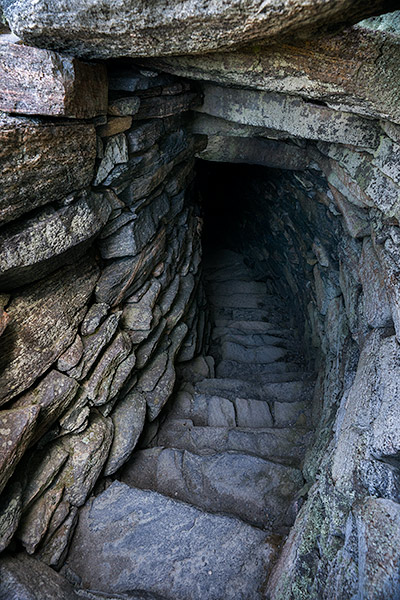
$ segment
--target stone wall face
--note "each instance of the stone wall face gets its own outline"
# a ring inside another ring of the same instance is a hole
[[[80,509],[100,475],[113,475],[132,453],[146,421],[155,419],[171,394],[175,380],[175,363],[189,360],[201,350],[207,334],[204,316],[204,300],[200,282],[200,224],[190,196],[195,152],[202,147],[202,140],[186,131],[187,110],[200,99],[188,83],[152,72],[110,68],[110,102],[98,101],[108,92],[105,68],[75,62],[74,86],[79,73],[84,73],[86,89],[97,87],[97,100],[70,92],[76,103],[74,120],[49,116],[61,114],[70,118],[72,104],[65,95],[54,98],[53,109],[39,102],[45,87],[57,86],[51,79],[33,80],[37,89],[26,94],[20,85],[17,91],[22,100],[12,105],[3,79],[2,107],[21,113],[17,116],[2,114],[0,123],[2,178],[0,244],[1,329],[0,418],[1,473],[0,550],[16,540],[51,566],[61,566]],[[52,62],[54,79],[64,91],[69,89],[70,66],[54,53],[34,49],[32,61]],[[29,73],[28,47],[3,44],[1,48],[9,60],[21,60]],[[91,119],[77,121],[83,113]],[[30,112],[47,115],[29,117]]]

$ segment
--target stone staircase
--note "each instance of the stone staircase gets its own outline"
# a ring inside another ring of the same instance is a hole
[[[137,588],[169,599],[255,599],[263,597],[263,588],[282,541],[293,522],[299,507],[299,493],[304,484],[301,467],[305,452],[312,439],[310,411],[313,385],[312,377],[304,371],[300,349],[287,324],[288,320],[282,300],[267,294],[265,283],[253,281],[251,272],[239,254],[223,249],[206,266],[206,280],[214,327],[209,357],[197,359],[190,373],[170,403],[169,411],[155,434],[147,438],[146,446],[136,452],[123,471],[120,479],[94,500],[92,506],[84,509],[69,562],[71,568],[87,554],[88,543],[97,544],[104,535],[113,549],[109,555],[102,549],[101,560],[117,568],[119,585],[111,591],[120,592]],[[95,571],[89,561],[87,576],[93,588],[110,591],[104,579],[93,575]],[[119,534],[111,527],[106,514],[121,513],[121,502],[124,517],[118,521]],[[123,567],[116,567],[123,556]]]

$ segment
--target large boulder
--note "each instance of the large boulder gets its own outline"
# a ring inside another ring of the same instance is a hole
[[[67,51],[85,57],[155,56],[190,53],[201,53],[238,46],[253,41],[267,38],[273,40],[294,32],[310,33],[347,22],[353,23],[364,17],[397,9],[397,4],[392,0],[370,0],[367,4],[361,0],[283,0],[249,0],[213,1],[177,0],[154,3],[148,0],[139,3],[132,0],[111,2],[107,0],[52,0],[2,0],[5,15],[13,31],[29,43],[43,47]]]

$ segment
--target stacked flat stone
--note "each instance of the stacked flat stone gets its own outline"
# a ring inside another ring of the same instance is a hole
[[[0,247],[0,274],[2,318],[0,394],[1,400],[1,485],[0,549],[4,549],[15,536],[30,554],[37,553],[48,565],[61,566],[76,522],[78,508],[84,504],[101,473],[111,475],[129,458],[147,419],[155,419],[171,393],[175,382],[175,362],[190,359],[200,350],[207,335],[203,293],[199,281],[200,248],[198,223],[187,191],[193,178],[194,155],[202,143],[184,129],[184,114],[198,98],[187,83],[170,76],[130,69],[110,73],[110,103],[107,99],[108,79],[104,65],[87,64],[67,57],[2,40],[0,44],[5,75],[1,78],[0,105],[3,112],[0,123],[2,177]],[[19,69],[10,80],[11,68]]]

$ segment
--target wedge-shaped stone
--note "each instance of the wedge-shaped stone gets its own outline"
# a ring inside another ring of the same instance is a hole
[[[259,527],[277,529],[283,525],[288,525],[287,512],[296,492],[301,488],[303,481],[300,471],[253,456],[232,452],[223,452],[210,455],[200,455],[171,448],[152,448],[137,452],[125,469],[122,480],[132,486],[156,491],[212,512],[221,512],[234,516]]]
[[[66,409],[74,398],[78,390],[78,384],[74,379],[70,378],[54,369],[47,374],[34,389],[30,390],[16,401],[12,406],[16,408],[27,408],[31,406],[36,406],[40,408],[40,412],[35,429],[33,441],[37,441]]]
[[[206,83],[203,85],[204,101],[203,105],[195,109],[202,113],[247,125],[260,126],[282,130],[293,136],[306,139],[319,140],[372,148],[377,147],[379,142],[379,128],[369,120],[347,112],[336,111],[324,106],[309,104],[300,97],[250,90],[239,90]]]
[[[67,262],[75,260],[84,252],[107,221],[112,208],[104,197],[97,194],[77,201],[64,207],[57,209],[47,207],[43,209],[32,218],[24,222],[9,226],[0,233],[0,287],[5,290],[11,288],[21,286],[42,278]]]
[[[203,600],[207,598],[223,598],[227,600],[261,599],[265,574],[275,555],[276,548],[266,533],[229,517],[209,514],[197,509],[172,500],[154,492],[132,489],[116,480],[108,489],[89,503],[81,512],[73,546],[66,564],[81,578],[83,587],[121,594],[136,588],[148,593],[152,592],[161,597],[172,597],[178,599]]]
[[[0,115],[0,166],[2,174],[0,186],[0,222],[8,222],[33,209],[53,201],[64,199],[70,194],[89,185],[93,177],[96,152],[96,139],[94,125],[79,123],[59,123],[55,124],[43,123],[33,119]]]
[[[107,96],[108,90],[106,66],[86,63],[73,58],[38,48],[3,41],[0,35],[0,110],[12,113],[71,117],[78,118],[90,118],[107,113]]]
[[[31,286],[13,299],[8,308],[11,321],[0,339],[0,403],[4,403],[33,384],[36,379],[50,367],[75,339],[77,328],[86,310],[86,304],[94,288],[98,275],[97,265],[89,258],[85,257],[71,266],[67,266],[44,280]]]
[[[110,475],[117,471],[128,459],[132,453],[143,429],[146,413],[146,401],[144,395],[139,392],[132,391],[124,398],[119,401],[116,406],[111,415],[114,426],[114,436],[109,455],[105,468],[104,475]]]
[[[218,2],[211,5],[188,0],[180,0],[156,5],[148,0],[139,5],[131,0],[113,5],[99,0],[73,0],[67,3],[57,1],[50,4],[45,0],[3,0],[5,16],[15,34],[31,44],[66,50],[75,55],[105,58],[127,56],[156,56],[180,54],[198,54],[243,45],[247,42],[263,39],[273,40],[297,31],[319,29],[325,25],[330,27],[336,23],[356,22],[364,17],[398,8],[393,0],[373,0],[362,4],[347,0],[315,0],[311,3],[306,0],[286,0],[279,2],[255,0]]]
[[[32,439],[36,421],[40,410],[40,406],[28,406],[28,407],[17,409],[5,410],[0,412],[0,494],[4,487],[7,481],[15,470],[16,466]]]

